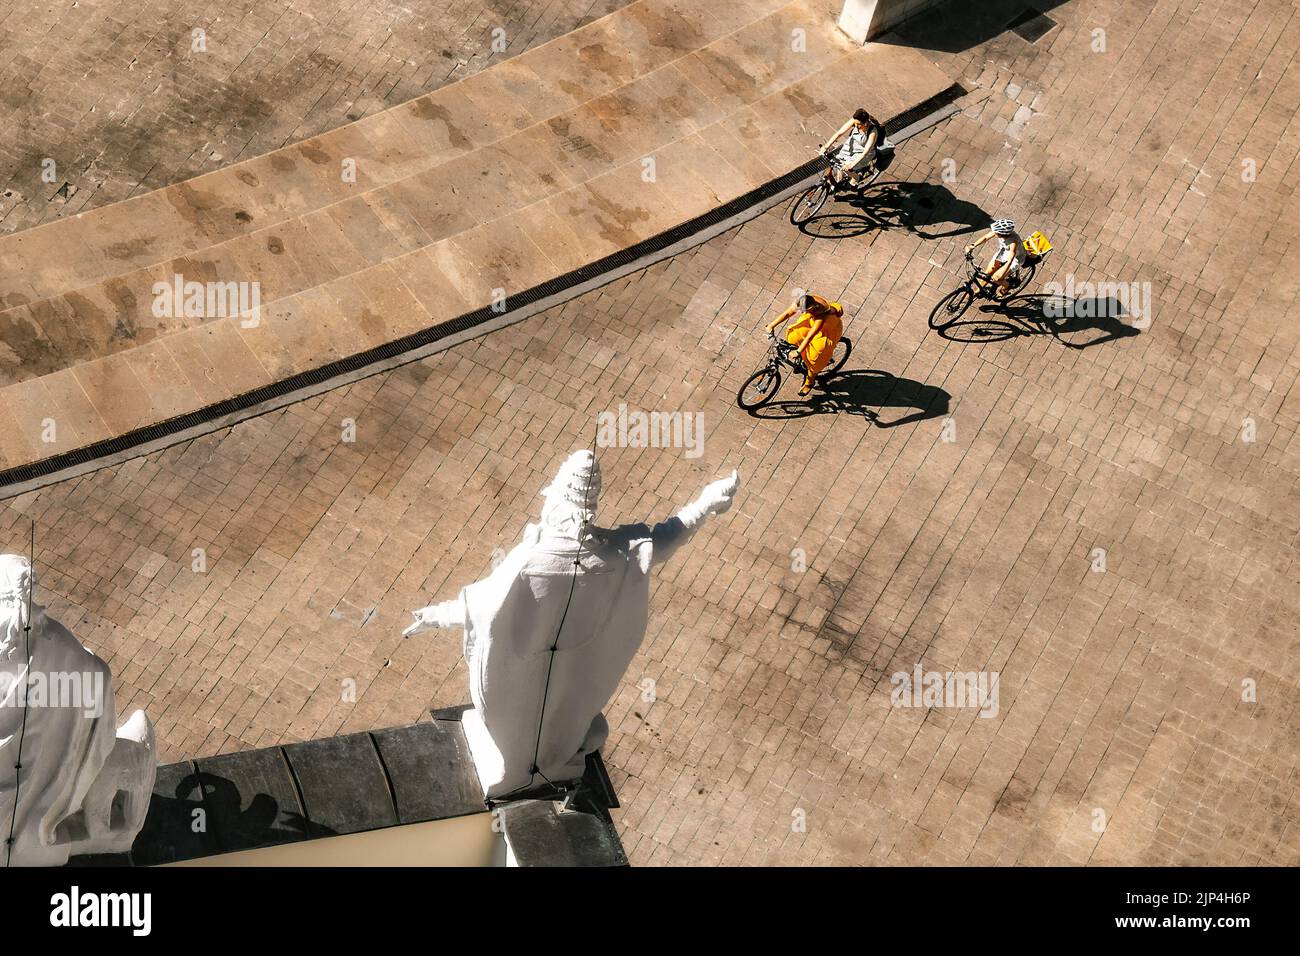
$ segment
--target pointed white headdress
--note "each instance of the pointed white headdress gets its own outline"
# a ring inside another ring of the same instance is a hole
[[[562,502],[582,511],[589,521],[595,514],[602,483],[599,462],[590,450],[584,449],[573,453],[565,460],[555,478],[541,493],[550,501]]]

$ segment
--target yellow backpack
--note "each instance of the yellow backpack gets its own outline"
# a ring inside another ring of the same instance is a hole
[[[1047,237],[1040,231],[1035,231],[1029,237],[1024,240],[1024,248],[1033,255],[1041,258],[1047,254],[1053,247]]]

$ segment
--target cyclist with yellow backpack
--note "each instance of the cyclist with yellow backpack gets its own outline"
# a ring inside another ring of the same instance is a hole
[[[965,252],[969,254],[989,240],[996,239],[999,243],[984,271],[995,284],[997,296],[1006,296],[1025,261],[1028,251],[1013,220],[1003,218],[993,221],[988,231],[966,246]]]

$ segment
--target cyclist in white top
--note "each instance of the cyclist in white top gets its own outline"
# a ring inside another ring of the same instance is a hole
[[[991,225],[990,230],[965,247],[967,255],[990,239],[997,239],[999,244],[984,270],[996,285],[996,291],[999,296],[1005,296],[1010,290],[1010,283],[1017,275],[1026,258],[1026,252],[1023,241],[1017,230],[1015,222],[1009,219],[997,219]]]
[[[859,186],[863,175],[868,173],[876,157],[876,150],[884,139],[883,128],[865,109],[859,108],[820,149],[823,154],[828,154],[842,138],[847,137],[837,152],[835,158],[839,169],[832,167],[832,175],[837,185],[841,185],[846,177],[853,186]]]

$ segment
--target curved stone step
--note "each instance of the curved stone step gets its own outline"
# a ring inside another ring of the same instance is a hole
[[[748,0],[719,9],[700,0],[639,0],[608,17],[434,93],[322,136],[145,196],[0,240],[0,384],[0,469],[28,464],[184,415],[361,352],[511,297],[696,217],[805,162],[819,142],[864,101],[883,116],[893,116],[946,88],[948,80],[916,51],[897,46],[855,46],[835,30],[832,6],[823,0]],[[161,289],[176,288],[177,278],[257,293],[257,315],[167,313]],[[356,183],[340,177],[344,159],[356,159]]]

